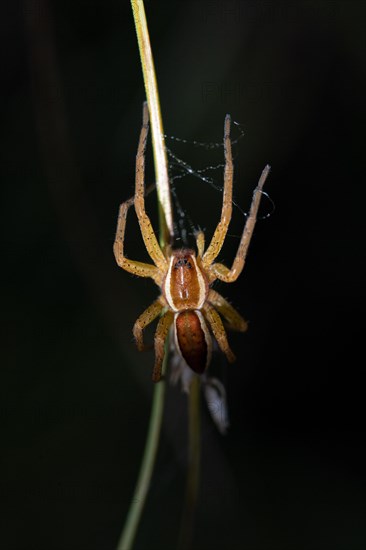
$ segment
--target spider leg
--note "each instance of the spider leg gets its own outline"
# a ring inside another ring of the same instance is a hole
[[[143,124],[141,130],[136,160],[135,194],[134,201],[135,210],[137,215],[143,240],[148,253],[157,267],[162,270],[166,270],[167,266],[167,262],[159,244],[149,218],[145,210],[145,201],[144,197],[145,191],[144,181],[145,167],[145,154],[149,123],[149,116],[147,103],[145,101],[143,108]]]
[[[158,268],[154,265],[136,261],[126,258],[124,254],[124,242],[127,214],[129,209],[133,202],[133,198],[121,204],[120,208],[116,233],[115,240],[113,248],[116,261],[119,266],[125,270],[135,275],[142,277],[152,277],[156,283],[160,286],[162,278]]]
[[[157,382],[161,379],[161,375],[162,365],[165,353],[165,344],[168,333],[174,319],[174,314],[172,311],[168,310],[160,319],[156,330],[154,342],[155,346],[155,361],[152,378],[153,382]]]
[[[220,252],[225,239],[232,214],[232,197],[233,175],[233,166],[230,133],[230,128],[231,120],[230,115],[227,114],[225,118],[224,133],[225,168],[224,175],[224,180],[223,201],[220,221],[216,228],[210,243],[203,257],[203,266],[206,270],[211,265]]]
[[[270,170],[270,166],[267,164],[262,173],[256,189],[254,191],[249,215],[246,222],[238,249],[237,253],[232,265],[231,269],[220,263],[215,263],[208,267],[209,281],[211,284],[216,278],[227,283],[234,282],[238,277],[243,269],[248,249],[255,225],[259,206],[262,194],[261,192]]]
[[[228,343],[226,332],[222,321],[219,315],[215,309],[210,304],[206,302],[203,308],[203,312],[205,317],[220,348],[226,356],[230,363],[234,362],[236,358],[230,347]]]
[[[227,324],[227,328],[235,331],[244,332],[247,330],[248,326],[247,322],[243,318],[232,306],[231,304],[218,293],[212,289],[209,290],[208,299],[209,303],[218,311],[225,320]]]
[[[156,300],[139,316],[134,325],[133,329],[133,333],[136,343],[137,347],[139,351],[143,351],[150,348],[144,345],[143,338],[143,330],[160,315],[166,305],[164,300],[162,296],[161,296]]]
[[[204,232],[202,231],[198,231],[196,235],[196,244],[198,253],[198,257],[202,258],[204,253],[205,239]]]

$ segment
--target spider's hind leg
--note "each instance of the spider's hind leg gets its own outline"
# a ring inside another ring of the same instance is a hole
[[[227,338],[226,332],[222,321],[219,314],[217,312],[209,303],[206,303],[203,308],[204,317],[207,321],[218,344],[222,352],[224,352],[229,362],[232,363],[236,360],[236,358],[229,345]]]
[[[210,288],[208,296],[208,300],[211,305],[214,306],[224,319],[226,323],[226,327],[231,330],[241,332],[245,332],[248,328],[248,324],[246,320],[236,311],[230,303],[217,292]]]
[[[174,314],[172,311],[168,310],[160,319],[156,330],[154,342],[155,348],[155,361],[152,378],[154,382],[158,382],[161,378],[162,365],[165,353],[165,345],[167,336],[174,319]]]
[[[143,330],[159,316],[163,310],[165,306],[164,302],[161,296],[156,300],[139,316],[134,325],[133,329],[133,333],[136,343],[137,347],[139,351],[143,351],[150,348],[152,346],[145,346],[143,339]]]

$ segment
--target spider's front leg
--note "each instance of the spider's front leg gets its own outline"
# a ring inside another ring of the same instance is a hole
[[[150,220],[145,210],[145,201],[144,197],[145,193],[144,177],[145,171],[145,153],[149,124],[149,115],[147,102],[143,106],[143,124],[141,130],[140,137],[136,159],[136,169],[135,190],[134,205],[144,243],[147,251],[157,267],[162,271],[167,270],[167,261],[160,247]]]
[[[121,267],[127,271],[141,277],[151,277],[160,287],[167,267],[167,262],[161,250],[153,229],[150,220],[145,211],[144,192],[145,153],[148,130],[148,110],[147,103],[144,103],[143,110],[143,123],[140,134],[138,149],[136,160],[135,185],[135,196],[121,204],[119,214],[116,235],[113,249],[117,263]],[[134,204],[140,227],[142,236],[147,250],[155,265],[148,264],[128,259],[124,254],[124,242],[127,216],[128,211],[132,204]]]
[[[141,277],[150,277],[160,286],[162,278],[157,266],[129,259],[124,254],[124,244],[125,232],[128,210],[133,203],[133,199],[130,199],[120,205],[116,234],[113,248],[116,261],[119,266],[128,272]]]
[[[233,262],[231,269],[220,263],[214,263],[208,268],[209,280],[211,284],[216,278],[227,283],[233,282],[237,279],[243,269],[250,242],[254,229],[257,217],[258,210],[262,194],[262,189],[270,171],[270,166],[267,164],[262,173],[256,189],[254,191],[250,211],[243,232],[236,256]]]
[[[203,268],[208,269],[220,252],[225,239],[232,214],[232,198],[233,176],[233,166],[230,133],[231,120],[230,115],[227,114],[225,118],[224,131],[224,140],[225,162],[224,180],[223,201],[220,221],[215,230],[214,234],[208,247],[202,258]]]
[[[202,232],[201,230],[196,233],[196,243],[198,255],[198,258],[202,259],[202,258],[204,254],[205,241],[205,237],[203,231]]]

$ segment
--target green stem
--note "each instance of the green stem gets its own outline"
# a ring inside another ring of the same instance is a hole
[[[131,0],[140,54],[146,94],[149,110],[152,138],[156,178],[156,184],[159,202],[160,233],[160,237],[162,248],[168,243],[173,235],[173,224],[171,200],[164,135],[158,91],[153,58],[145,12],[143,0]]]
[[[164,136],[158,91],[143,0],[131,0],[132,7],[140,54],[151,125],[155,167],[156,183],[158,196],[160,229],[160,244],[163,250],[169,242],[173,232],[173,226],[171,200],[169,184]],[[117,546],[117,550],[130,550],[133,545],[149,489],[157,452],[162,421],[166,386],[166,382],[162,380],[155,385],[148,433],[139,474],[135,488],[134,495],[128,512],[124,528]],[[166,371],[167,361],[169,350],[169,344],[167,340],[165,357],[162,368],[163,378]]]
[[[188,471],[186,485],[185,501],[182,515],[178,549],[185,550],[191,546],[199,488],[200,471],[201,441],[200,400],[200,379],[196,374],[192,380],[188,398],[189,402],[188,406],[189,422],[189,438]]]
[[[155,385],[148,434],[145,446],[143,458],[130,507],[127,516],[123,531],[117,546],[117,550],[128,550],[132,547],[147,496],[154,466],[157,452],[163,413],[166,383],[162,381]],[[168,353],[166,353],[163,368],[163,375],[165,371]]]

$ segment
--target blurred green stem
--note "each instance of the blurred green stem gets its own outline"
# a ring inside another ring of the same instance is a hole
[[[119,542],[117,546],[117,550],[128,550],[132,547],[148,492],[149,488],[157,451],[164,407],[164,400],[166,384],[163,380],[155,385],[149,428],[143,458],[132,501],[128,513],[123,531]],[[166,352],[163,368],[163,375],[165,371],[168,354]]]
[[[188,471],[186,485],[185,501],[182,515],[178,547],[180,550],[185,550],[190,548],[192,540],[195,514],[197,505],[199,487],[200,471],[201,441],[200,401],[200,380],[199,376],[195,375],[192,380],[188,397],[189,431],[188,436],[189,440],[188,461]]]

